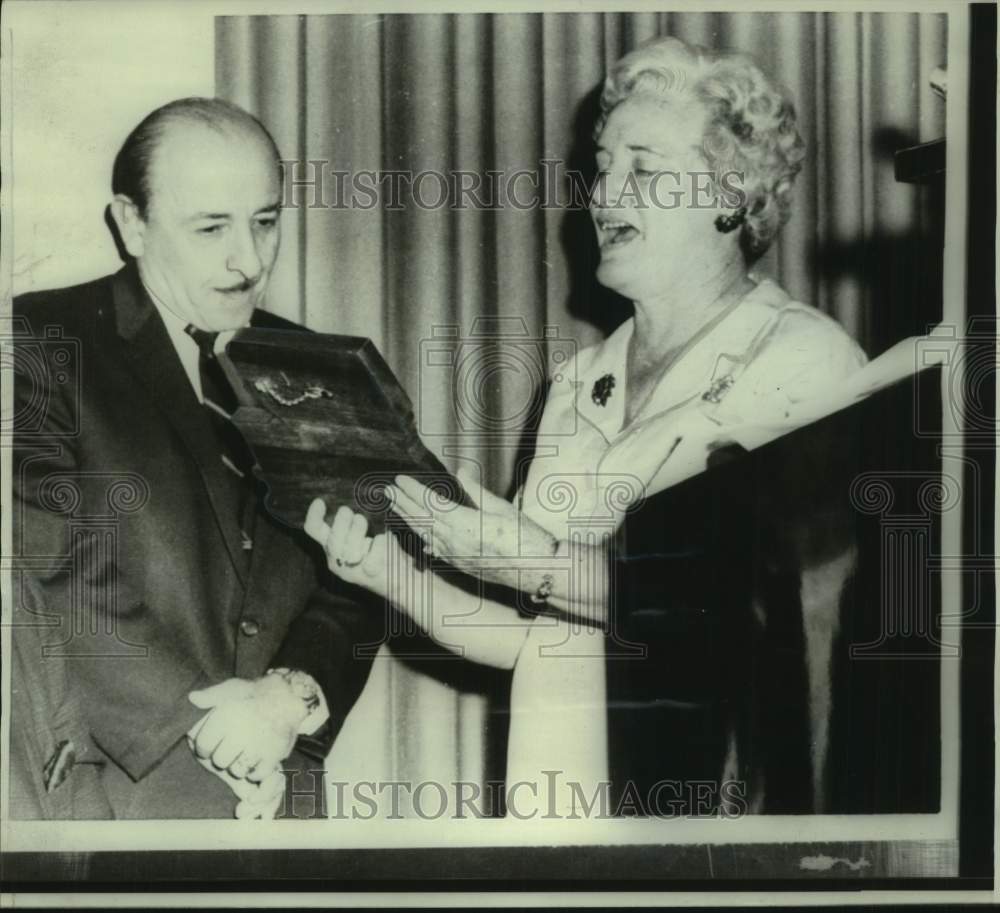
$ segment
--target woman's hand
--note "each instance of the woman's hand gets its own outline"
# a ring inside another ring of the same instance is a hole
[[[326,509],[323,501],[317,499],[310,505],[305,522],[306,533],[324,547],[330,569],[347,582],[363,586],[386,598],[398,609],[411,617],[442,646],[470,659],[500,668],[511,668],[523,643],[526,626],[517,624],[517,610],[469,594],[433,574],[416,585],[406,575],[422,573],[393,535],[382,534],[373,538],[367,537],[367,520],[347,507],[339,507],[331,525],[325,522]]]
[[[494,495],[483,488],[467,473],[460,471],[458,477],[464,489],[475,499],[478,491],[479,508],[471,508],[452,504],[440,505],[440,496],[411,477],[399,475],[387,490],[393,500],[393,510],[425,540],[425,550],[460,569],[484,579],[534,593],[538,585],[538,576],[530,559],[552,559],[559,542],[553,536],[507,501]]]
[[[326,507],[322,499],[315,499],[309,507],[304,525],[305,532],[324,548],[330,570],[348,583],[365,587],[383,597],[390,598],[388,579],[390,550],[398,561],[394,562],[395,567],[402,569],[413,562],[395,541],[383,533],[373,538],[367,536],[368,524],[366,517],[345,506],[338,508],[331,525],[325,521]]]

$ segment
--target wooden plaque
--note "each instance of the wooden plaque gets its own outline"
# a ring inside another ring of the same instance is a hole
[[[410,475],[432,488],[444,500],[471,503],[458,482],[423,443],[417,432],[411,400],[369,338],[256,328],[239,330],[219,358],[240,402],[233,419],[249,445],[256,463],[254,473],[266,485],[265,506],[269,513],[292,527],[301,527],[310,502],[317,497],[325,499],[329,514],[344,503],[367,515],[372,533],[383,530],[389,506],[383,487],[401,473]]]

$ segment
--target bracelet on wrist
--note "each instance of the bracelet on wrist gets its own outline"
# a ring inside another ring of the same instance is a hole
[[[535,592],[529,596],[532,603],[537,604],[546,604],[553,590],[554,579],[552,573],[546,573],[542,575],[542,580]]]
[[[319,688],[310,675],[300,671],[282,667],[267,669],[266,675],[275,675],[279,677],[287,684],[294,695],[304,703],[307,715],[317,709],[321,704]]]
[[[535,592],[529,595],[531,602],[538,605],[546,604],[553,591],[554,581],[554,576],[550,573],[543,573],[541,582]],[[555,558],[559,552],[561,540],[555,536],[551,536],[550,557]]]

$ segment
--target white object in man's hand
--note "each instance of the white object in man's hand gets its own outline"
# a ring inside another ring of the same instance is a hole
[[[252,783],[261,783],[279,769],[282,761],[290,754],[305,721],[310,714],[309,708],[282,675],[266,675],[255,680],[233,678],[205,689],[190,692],[189,699],[195,706],[210,711],[188,733],[189,742],[196,757],[237,779],[245,779]]]
[[[196,757],[197,761],[207,770],[227,784],[239,800],[234,813],[235,819],[252,820],[270,820],[274,818],[283,801],[286,785],[285,773],[281,770],[275,770],[268,776],[259,782],[252,782],[244,778],[236,778],[227,770],[220,770],[213,765],[211,760]]]

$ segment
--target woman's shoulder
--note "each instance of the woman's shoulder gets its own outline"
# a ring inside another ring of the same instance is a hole
[[[756,345],[752,362],[747,371],[761,385],[774,389],[781,389],[792,399],[803,399],[827,391],[830,384],[848,377],[866,364],[867,358],[863,350],[838,321],[816,308],[793,299],[770,280],[765,280],[758,304],[771,310],[765,329]]]
[[[586,373],[596,367],[620,361],[625,357],[628,343],[633,331],[634,317],[629,317],[620,324],[609,335],[594,343],[580,348],[572,360],[572,366],[576,372]]]
[[[549,379],[549,399],[562,394],[575,396],[579,384],[597,372],[620,373],[623,369],[629,338],[631,337],[634,318],[628,318],[605,338],[577,349],[574,354],[567,359],[555,365]]]

